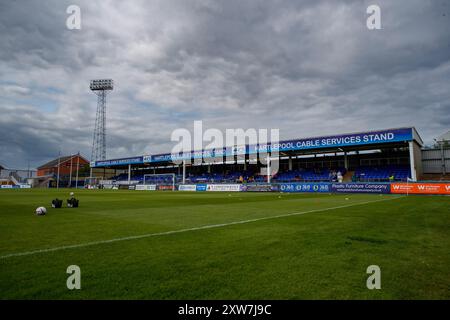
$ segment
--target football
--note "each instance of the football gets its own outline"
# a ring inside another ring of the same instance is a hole
[[[38,207],[35,211],[36,215],[45,215],[47,211],[45,207]]]

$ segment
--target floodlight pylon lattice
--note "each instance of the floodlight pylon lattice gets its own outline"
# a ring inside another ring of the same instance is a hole
[[[91,161],[106,160],[106,99],[107,91],[113,90],[113,80],[109,79],[102,79],[100,80],[92,80],[90,83],[90,89],[98,96],[97,105],[96,118],[93,139],[92,152],[91,157]]]

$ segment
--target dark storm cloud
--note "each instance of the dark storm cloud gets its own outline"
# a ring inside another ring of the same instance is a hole
[[[427,141],[447,130],[450,122],[450,94],[448,88],[450,76],[450,6],[447,1],[377,1],[382,11],[382,30],[370,31],[366,28],[366,8],[372,1],[211,1],[205,0],[173,1],[4,1],[0,3],[0,162],[13,166],[24,166],[29,159],[34,165],[53,157],[60,151],[67,153],[80,151],[89,157],[96,99],[87,89],[91,78],[112,77],[117,86],[108,99],[108,156],[115,157],[171,150],[170,134],[173,129],[183,127],[192,129],[192,120],[203,120],[206,127],[228,128],[251,127],[279,128],[283,138],[412,125],[416,126]],[[65,28],[66,9],[69,4],[78,4],[82,11],[82,30],[71,31]]]

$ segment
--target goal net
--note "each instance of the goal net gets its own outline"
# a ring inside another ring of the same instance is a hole
[[[96,189],[98,188],[100,184],[99,182],[103,180],[103,177],[88,177],[84,179],[84,187],[90,189]]]
[[[175,185],[176,175],[172,173],[168,174],[145,174],[143,178],[143,184],[146,185],[155,185],[157,190],[170,190],[175,191]]]

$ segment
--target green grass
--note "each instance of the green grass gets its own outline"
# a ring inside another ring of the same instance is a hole
[[[81,203],[78,209],[51,209],[49,203],[55,196],[66,200],[69,190],[0,190],[0,299],[450,299],[450,197],[408,196],[251,193],[201,193],[85,190],[75,192]],[[198,230],[133,239],[17,256],[14,254],[114,239],[270,217],[300,212],[307,213]],[[367,290],[366,285],[368,265],[380,265],[382,290]],[[81,290],[68,290],[66,286],[68,265],[78,265],[81,269]],[[49,211],[46,217],[35,217],[34,208],[45,205]]]

